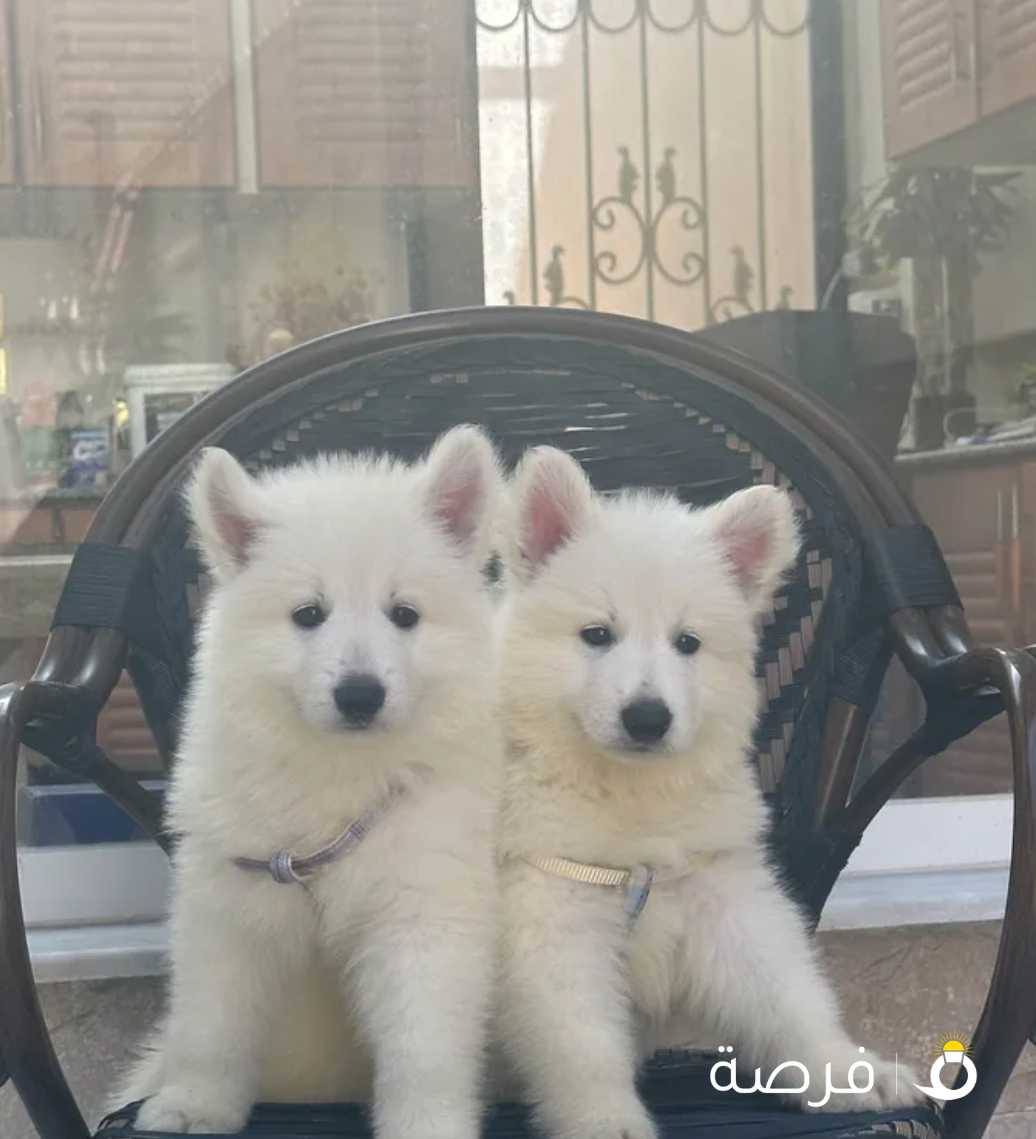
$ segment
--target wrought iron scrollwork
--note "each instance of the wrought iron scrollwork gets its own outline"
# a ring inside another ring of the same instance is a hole
[[[697,282],[707,270],[704,250],[685,250],[675,264],[669,257],[668,243],[660,237],[668,219],[674,219],[683,233],[703,232],[704,212],[701,203],[691,196],[678,194],[675,162],[677,148],[666,146],[662,160],[655,172],[655,184],[659,192],[660,206],[648,217],[635,200],[641,173],[631,158],[628,147],[619,146],[618,194],[603,198],[595,204],[591,215],[594,228],[605,232],[614,231],[624,216],[632,222],[637,242],[633,264],[623,271],[619,269],[619,256],[614,250],[605,249],[595,253],[594,266],[597,277],[609,284],[623,284],[633,279],[648,260],[671,284],[687,287]]]
[[[663,151],[663,158],[655,173],[655,182],[662,203],[651,224],[651,246],[656,266],[665,278],[673,284],[687,286],[695,284],[706,273],[707,265],[705,251],[685,250],[679,259],[680,272],[667,266],[666,259],[662,256],[663,242],[660,238],[660,230],[667,217],[676,218],[683,233],[704,232],[705,215],[702,204],[695,198],[677,193],[677,177],[674,162],[677,152],[675,147],[669,146]]]
[[[592,268],[596,278],[610,285],[620,285],[635,279],[649,259],[666,280],[677,286],[691,286],[707,272],[704,250],[687,249],[672,261],[667,242],[663,240],[662,233],[670,221],[674,221],[680,234],[703,232],[704,214],[701,203],[689,195],[678,193],[675,164],[676,147],[667,147],[654,176],[659,195],[660,207],[647,217],[637,199],[642,176],[627,146],[620,146],[616,193],[596,201],[591,212],[591,221],[595,230],[605,233],[618,233],[624,224],[629,227],[633,250],[630,264],[622,266],[619,251],[608,248],[595,251]],[[572,305],[584,308],[590,307],[585,299],[565,292],[562,245],[556,244],[542,276],[550,305]]]
[[[555,244],[552,249],[551,257],[543,273],[544,284],[547,291],[549,304],[556,307],[576,307],[588,309],[589,305],[582,299],[572,295],[565,295],[564,270],[562,260],[564,249],[560,244]]]
[[[595,253],[592,267],[595,274],[606,283],[615,285],[627,283],[637,275],[644,263],[649,251],[649,232],[647,223],[634,200],[640,180],[640,172],[630,156],[629,147],[622,145],[617,148],[620,159],[617,179],[618,185],[617,194],[607,196],[592,205],[591,218],[593,228],[606,232],[615,231],[623,218],[634,227],[636,255],[633,264],[624,271],[619,268],[619,256],[614,250],[606,249]]]
[[[651,218],[645,218],[636,200],[641,175],[626,146],[619,146],[618,193],[601,198],[593,207],[591,218],[596,230],[614,232],[624,216],[633,227],[636,252],[630,265],[620,270],[620,257],[614,250],[604,249],[594,255],[593,270],[599,280],[612,285],[625,284],[637,277],[647,260],[672,284],[686,287],[697,283],[709,269],[704,251],[685,250],[679,258],[679,270],[666,260],[666,244],[658,235],[666,219],[676,219],[681,231],[687,233],[703,230],[704,213],[700,203],[692,197],[678,193],[675,159],[676,147],[667,147],[655,172],[655,183],[661,204]],[[708,323],[718,323],[755,312],[751,297],[756,274],[740,244],[731,246],[732,267],[730,291],[718,297],[709,307]],[[555,244],[543,273],[543,281],[549,306],[591,308],[584,298],[566,292],[563,245]],[[791,309],[792,288],[783,284],[775,309]],[[512,289],[503,293],[506,304],[514,305],[517,299]]]
[[[610,6],[611,20],[606,19],[600,9],[605,6],[590,0],[568,0],[567,4],[545,2],[541,0],[513,0],[513,5],[498,5],[506,14],[495,19],[486,15],[486,9],[495,7],[484,0],[475,0],[476,24],[487,31],[502,31],[512,27],[526,14],[537,27],[548,32],[564,32],[573,28],[583,16],[596,30],[606,34],[616,35],[626,31],[642,18],[658,32],[675,34],[688,30],[700,20],[711,32],[726,36],[738,36],[757,22],[772,34],[783,37],[796,36],[809,25],[808,9],[800,20],[783,27],[770,15],[767,0],[742,0],[741,11],[730,24],[724,24],[717,14],[737,7],[728,0],[685,0],[684,13],[668,20],[659,15],[658,6],[650,0],[628,0],[628,9],[615,14],[617,5]]]
[[[710,319],[713,323],[731,319],[739,315],[746,315],[754,311],[750,297],[755,278],[755,272],[747,260],[742,246],[736,244],[729,249],[733,260],[732,291],[717,298],[710,308]]]
[[[708,320],[710,324],[719,323],[756,312],[751,302],[751,293],[755,278],[755,271],[747,260],[742,245],[733,245],[730,250],[733,262],[732,269],[732,288],[730,293],[718,297],[710,307]],[[792,307],[792,298],[794,291],[790,285],[782,285],[779,289],[778,299],[774,307],[778,311],[789,311]]]

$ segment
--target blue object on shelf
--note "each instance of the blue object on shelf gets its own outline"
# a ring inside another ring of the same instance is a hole
[[[98,788],[85,784],[24,785],[19,792],[18,814],[20,842],[25,845],[38,847],[145,841],[148,836],[119,806]],[[165,780],[151,780],[142,784],[148,789],[164,795],[166,785]]]

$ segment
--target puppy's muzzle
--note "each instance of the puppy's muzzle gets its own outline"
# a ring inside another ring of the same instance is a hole
[[[334,689],[335,704],[348,727],[362,729],[370,726],[385,703],[386,689],[378,678],[368,674],[355,674],[347,677]]]

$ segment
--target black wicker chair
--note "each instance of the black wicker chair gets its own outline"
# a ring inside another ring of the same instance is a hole
[[[758,670],[766,701],[756,740],[760,779],[772,802],[774,848],[803,904],[815,918],[868,822],[915,767],[994,714],[1008,713],[1016,796],[1008,910],[988,998],[972,1041],[979,1086],[941,1114],[929,1107],[881,1115],[807,1115],[776,1109],[760,1097],[730,1105],[708,1097],[702,1058],[662,1056],[645,1073],[645,1092],[668,1136],[723,1133],[745,1139],[794,1134],[980,1136],[1036,1019],[1036,664],[1027,653],[975,647],[937,546],[877,459],[835,414],[747,360],[680,332],[631,319],[561,310],[506,308],[426,314],[362,327],[301,346],[252,370],[201,403],[160,437],[128,470],[103,503],[70,572],[46,648],[33,680],[0,688],[0,1054],[44,1139],[85,1139],[87,1129],[54,1056],[39,1009],[25,941],[15,854],[15,768],[22,742],[108,792],[160,842],[161,802],[109,762],[95,742],[95,719],[125,666],[130,670],[159,750],[168,763],[175,753],[178,713],[188,676],[194,617],[203,586],[177,494],[200,446],[219,443],[253,466],[285,463],[317,450],[378,447],[412,458],[443,429],[462,420],[486,424],[511,461],[529,444],[552,443],[575,453],[601,490],[634,484],[671,487],[689,502],[706,503],[754,481],[789,486],[800,506],[806,541],[798,568],[767,621]],[[858,761],[881,679],[894,653],[926,693],[928,714],[922,727],[854,790]],[[299,1136],[364,1133],[359,1108],[259,1106],[250,1125],[252,1133]],[[526,1134],[523,1114],[502,1106],[488,1117],[493,1134]],[[108,1138],[133,1135],[132,1108],[105,1122]]]

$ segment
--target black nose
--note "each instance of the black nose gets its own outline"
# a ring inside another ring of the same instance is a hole
[[[672,722],[672,714],[664,702],[657,699],[640,699],[626,706],[621,713],[622,721],[628,735],[636,742],[646,744],[657,743],[664,737]]]
[[[348,724],[359,727],[365,727],[369,725],[385,702],[386,692],[384,685],[374,676],[365,674],[356,674],[348,677],[334,689],[335,704]]]

